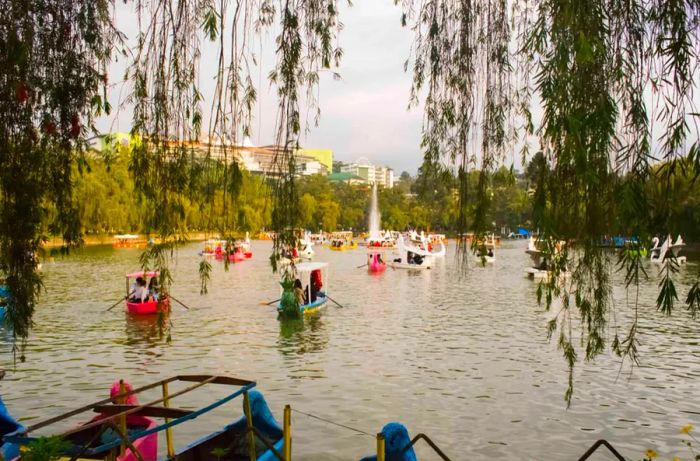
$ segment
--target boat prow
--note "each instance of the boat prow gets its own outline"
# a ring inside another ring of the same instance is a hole
[[[394,461],[417,461],[417,456],[411,444],[411,439],[407,429],[403,424],[396,422],[390,422],[383,427],[381,433],[383,436],[385,443],[384,459]],[[377,455],[373,455],[362,458],[360,461],[377,461]]]

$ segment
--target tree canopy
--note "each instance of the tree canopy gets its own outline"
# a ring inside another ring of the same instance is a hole
[[[555,271],[544,287],[546,304],[560,312],[552,325],[573,373],[578,348],[571,334],[574,321],[581,325],[586,359],[593,358],[611,344],[618,353],[635,358],[636,323],[624,338],[606,339],[607,320],[612,315],[610,273],[615,263],[594,243],[621,223],[645,243],[653,233],[668,231],[679,208],[671,191],[678,175],[698,170],[697,131],[693,109],[700,15],[698,0],[465,0],[461,1],[399,0],[403,22],[415,33],[414,49],[406,64],[413,74],[412,106],[423,100],[425,114],[422,140],[424,183],[416,182],[423,199],[455,200],[452,210],[417,209],[413,220],[454,219],[458,227],[484,233],[491,229],[491,208],[497,198],[491,178],[503,164],[505,152],[522,145],[523,158],[540,151],[543,159],[534,173],[534,220],[543,242],[567,241],[566,251],[576,256],[571,283],[562,284]],[[230,148],[249,133],[258,90],[251,77],[256,39],[268,32],[276,35],[276,62],[269,78],[278,98],[275,170],[271,176],[271,224],[279,233],[271,260],[274,268],[282,246],[294,243],[293,229],[309,216],[310,199],[300,192],[293,153],[306,126],[301,107],[320,116],[317,97],[320,71],[335,71],[344,53],[337,43],[341,27],[339,0],[131,1],[136,11],[138,32],[133,46],[113,24],[113,3],[108,0],[0,0],[0,79],[0,188],[2,195],[0,222],[0,262],[11,296],[7,313],[16,338],[26,339],[41,284],[34,255],[44,236],[42,225],[51,211],[50,232],[62,234],[68,247],[80,243],[80,220],[95,211],[79,208],[73,199],[75,187],[93,187],[75,179],[87,165],[83,155],[94,118],[111,110],[106,94],[108,64],[116,54],[127,59],[133,111],[132,134],[140,139],[129,162],[135,192],[154,206],[145,217],[148,229],[163,236],[165,242],[145,252],[144,265],[167,265],[167,253],[184,238],[188,207],[217,203],[218,226],[224,235],[238,222],[256,220],[231,204],[240,196],[243,178]],[[218,48],[214,101],[204,101],[199,88],[201,45],[206,40]],[[202,168],[186,142],[206,134],[223,143],[223,169]],[[675,260],[666,260],[658,304],[665,315],[674,311],[677,294],[674,285]],[[632,290],[643,278],[638,252],[628,254],[619,262]],[[440,176],[441,164],[457,165],[455,197],[448,193],[452,177]],[[323,214],[324,226],[337,225],[341,214],[328,202]],[[694,315],[700,305],[700,285],[694,285],[685,303]],[[212,177],[219,181],[221,193],[198,194]],[[392,225],[401,227],[403,216],[390,210]],[[650,176],[657,176],[660,189],[646,187]],[[163,290],[168,290],[167,267],[161,267]],[[532,106],[542,107],[541,120],[533,118]],[[203,105],[212,107],[206,126]]]

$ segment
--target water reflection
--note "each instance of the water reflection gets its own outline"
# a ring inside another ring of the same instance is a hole
[[[309,315],[301,319],[280,319],[280,334],[276,345],[283,356],[296,355],[318,352],[325,350],[328,344],[329,340],[328,330],[322,317],[323,313],[321,312]]]
[[[144,344],[154,346],[162,343],[169,339],[169,330],[171,325],[171,321],[168,314],[151,315],[134,315],[127,312],[125,315],[126,339],[125,345],[133,345]]]

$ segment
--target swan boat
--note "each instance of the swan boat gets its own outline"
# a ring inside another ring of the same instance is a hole
[[[541,247],[543,243],[532,238],[530,238],[526,252],[532,260],[532,266],[526,268],[524,271],[527,277],[533,279],[544,279],[549,277],[552,271],[549,270],[549,260],[551,256],[544,252]],[[554,246],[555,252],[554,258],[558,258],[563,242],[559,242]],[[565,269],[558,274],[562,277],[567,277],[571,274]]]
[[[314,242],[310,235],[311,234],[305,234],[304,238],[299,239],[298,250],[298,257],[302,259],[311,260],[315,254],[315,251],[313,250]]]
[[[433,264],[433,255],[426,250],[411,245],[407,246],[404,241],[403,236],[399,236],[395,253],[397,253],[399,257],[390,262],[390,266],[396,269],[416,269],[421,270],[430,269]]]
[[[282,289],[280,300],[277,304],[277,309],[278,313],[283,313],[283,302],[294,302],[294,292],[287,290],[285,281],[294,280],[300,280],[304,294],[305,302],[298,306],[301,314],[310,314],[318,311],[327,304],[328,300],[327,294],[328,288],[329,267],[328,263],[322,262],[303,262],[298,264],[285,266],[282,272]]]
[[[127,310],[130,314],[137,315],[154,315],[161,312],[166,313],[169,311],[170,304],[169,299],[165,297],[156,301],[136,302],[132,302],[130,298],[131,290],[131,280],[134,280],[140,277],[149,279],[160,276],[158,272],[151,271],[147,272],[139,271],[126,275],[126,298],[125,296]]]
[[[477,247],[476,262],[481,264],[485,263],[492,264],[496,262],[495,250],[497,243],[494,235],[492,234],[486,237]]]
[[[423,251],[426,251],[430,256],[437,257],[444,257],[446,253],[446,248],[443,239],[436,239],[431,241],[424,233],[418,234],[414,231],[411,231],[408,236],[411,245]],[[437,250],[434,250],[437,244],[441,247]]]
[[[79,460],[156,461],[158,454],[158,433],[164,433],[166,441],[165,460],[192,461],[214,459],[217,448],[226,454],[220,459],[268,461],[291,459],[291,411],[289,405],[285,408],[284,428],[276,421],[262,394],[254,389],[256,382],[225,376],[203,375],[179,375],[134,389],[128,390],[123,381],[119,382],[118,393],[110,397],[38,423],[26,428],[10,417],[4,405],[0,401],[0,422],[5,423],[0,428],[4,443],[1,447],[4,459],[9,460],[17,457],[21,447],[29,444],[37,439],[34,432],[63,422],[74,415],[91,411],[98,413],[97,417],[80,426],[54,434],[66,441],[60,461]],[[176,447],[172,428],[191,421],[237,398],[242,398],[243,415],[229,424],[185,445]],[[224,396],[198,408],[186,404],[183,409],[171,407],[171,401],[206,385],[220,385],[232,387]],[[162,389],[162,397],[142,405],[136,404],[135,394],[152,389]]]
[[[674,242],[669,234],[663,244],[659,246],[660,241],[658,237],[654,237],[652,241],[654,245],[649,252],[650,261],[654,263],[661,263],[668,258],[667,254],[670,253],[677,263],[681,264],[686,262],[688,258],[679,255],[685,245],[685,244],[680,234]]]

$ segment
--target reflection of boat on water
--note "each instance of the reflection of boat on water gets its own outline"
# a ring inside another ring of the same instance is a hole
[[[301,314],[310,314],[318,311],[327,304],[328,299],[326,294],[328,290],[328,264],[323,262],[303,262],[296,265],[287,265],[282,272],[282,291],[279,303],[277,305],[277,309],[279,313],[283,313],[285,307],[296,304]],[[300,288],[303,293],[303,302],[299,302],[295,296],[294,285],[296,281],[300,284]]]
[[[685,246],[685,244],[680,234],[677,238],[675,242],[672,239],[671,235],[668,235],[662,245],[659,245],[660,241],[659,237],[654,237],[652,241],[654,245],[650,251],[649,250],[650,261],[654,263],[662,263],[665,259],[674,258],[677,263],[681,264],[686,262],[687,258],[684,256],[680,256],[680,253]]]
[[[99,401],[29,427],[12,430],[5,435],[4,440],[8,448],[18,451],[18,447],[27,445],[37,439],[33,432],[65,420],[75,415],[90,411],[98,412],[99,416],[85,424],[55,435],[67,442],[62,454],[68,458],[127,461],[155,461],[158,454],[157,444],[159,432],[164,432],[166,441],[166,459],[183,461],[214,460],[217,448],[222,452],[217,459],[272,461],[278,459],[275,452],[286,459],[291,459],[291,410],[286,406],[284,426],[280,426],[273,416],[262,394],[255,390],[255,382],[224,376],[192,375],[181,375],[132,389],[122,381],[117,382],[117,393],[113,392],[109,399]],[[181,448],[176,449],[171,428],[195,419],[242,395],[243,415],[229,424]],[[209,384],[225,385],[234,387],[226,396],[196,410],[171,407],[174,399]],[[161,389],[162,397],[141,406],[136,400],[136,394],[151,389]],[[164,423],[158,423],[155,418],[164,419]]]
[[[399,236],[397,243],[396,253],[400,256],[389,263],[393,268],[406,269],[415,269],[419,270],[430,269],[433,263],[433,258],[429,251],[413,246],[407,246],[404,241],[403,236]]]
[[[280,327],[280,333],[277,345],[282,355],[294,355],[318,352],[326,349],[329,341],[328,331],[323,321],[323,315],[308,315],[303,318],[297,319],[281,319],[279,323]]]
[[[125,327],[127,343],[131,345],[138,344],[156,345],[160,340],[162,340],[168,329],[170,320],[167,312],[163,316],[153,315],[134,315],[127,312],[125,315]]]

